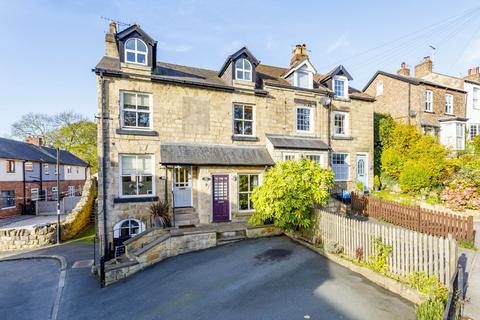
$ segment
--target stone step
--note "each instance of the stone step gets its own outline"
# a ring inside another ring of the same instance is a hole
[[[176,213],[175,215],[175,219],[176,221],[193,220],[198,219],[198,214],[196,213]]]
[[[175,208],[175,214],[186,214],[195,213],[196,211],[194,207],[184,207],[182,208]]]
[[[196,219],[184,220],[176,221],[175,224],[176,227],[189,226],[194,226],[199,225],[199,220],[197,217]]]
[[[229,237],[219,238],[218,237],[217,242],[218,245],[231,243],[240,241],[246,239],[246,237],[244,236],[233,236]]]

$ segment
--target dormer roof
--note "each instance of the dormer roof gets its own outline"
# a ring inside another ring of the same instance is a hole
[[[230,63],[235,60],[239,57],[243,55],[245,55],[251,63],[255,66],[256,66],[260,63],[246,46],[243,46],[242,48],[237,51],[233,54],[228,56],[226,60],[218,73],[218,76],[221,77],[227,68]]]
[[[315,75],[317,72],[317,71],[313,65],[309,60],[310,59],[306,58],[305,59],[298,61],[283,75],[283,78],[286,78],[292,74],[292,73],[306,65],[308,69],[310,69]]]
[[[353,79],[343,65],[339,65],[323,76],[323,77],[317,80],[320,82],[325,82],[334,77],[339,75],[344,76],[349,80],[353,80]]]
[[[133,24],[127,28],[117,33],[116,36],[117,41],[120,41],[128,37],[132,34],[136,33],[140,35],[144,41],[145,40],[149,45],[154,46],[155,44],[155,40],[150,36],[137,24]]]

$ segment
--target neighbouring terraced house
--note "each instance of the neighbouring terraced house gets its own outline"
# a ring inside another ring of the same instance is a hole
[[[89,174],[89,164],[65,150],[60,150],[59,170],[57,170],[56,149],[42,146],[42,137],[28,137],[25,142],[17,141],[0,137],[0,218],[21,214],[31,214],[35,212],[35,202],[40,201],[55,201],[60,194],[60,198],[77,196],[81,193],[86,179]],[[59,181],[59,191],[57,187],[57,177]]]
[[[442,144],[454,150],[465,150],[466,132],[474,136],[478,130],[479,114],[475,113],[478,108],[478,101],[479,97],[478,84],[473,76],[471,80],[467,80],[439,73],[433,71],[433,62],[427,55],[415,68],[414,76],[410,76],[410,70],[404,62],[396,74],[381,71],[377,71],[364,88],[364,92],[375,97],[374,108],[375,112],[391,114],[395,120],[401,120],[415,125],[424,132],[437,136]],[[467,101],[469,106],[467,112]]]
[[[99,208],[107,213],[99,217],[99,231],[103,234],[103,220],[111,243],[114,238],[128,237],[140,232],[150,225],[149,208],[152,201],[167,199],[174,209],[176,226],[206,224],[223,221],[246,221],[254,210],[251,199],[251,191],[261,183],[264,172],[278,161],[306,157],[318,162],[323,168],[332,168],[335,173],[336,192],[353,189],[358,181],[362,181],[366,188],[371,188],[373,179],[373,98],[349,86],[352,77],[342,65],[325,74],[319,74],[309,59],[305,45],[296,45],[290,62],[284,68],[262,64],[246,46],[230,55],[217,71],[157,61],[160,57],[156,41],[135,24],[119,32],[115,23],[111,23],[105,39],[105,55],[93,70],[97,76],[99,109],[102,118],[99,133],[99,154],[105,161],[105,172],[100,165],[99,194]]]

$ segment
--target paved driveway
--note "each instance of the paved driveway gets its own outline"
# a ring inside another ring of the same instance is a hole
[[[98,282],[89,275],[87,269],[70,269],[67,273],[67,281],[59,313],[59,319],[220,319],[300,319],[308,313],[314,319],[415,319],[413,305],[364,279],[284,237],[277,237],[267,239],[249,240],[169,259],[129,278],[104,289],[98,289]]]

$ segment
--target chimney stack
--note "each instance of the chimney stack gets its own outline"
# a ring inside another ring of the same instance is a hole
[[[476,81],[480,82],[480,67],[476,66],[478,67],[473,68],[469,68],[468,71],[467,75],[464,79]]]
[[[298,44],[294,47],[296,48],[292,51],[293,55],[290,62],[290,68],[298,62],[303,60],[308,59],[308,55],[307,51],[306,44]]]
[[[117,32],[117,25],[114,21],[110,21],[109,26],[109,30],[105,35],[105,54],[106,56],[115,57],[119,57],[118,49],[117,46],[115,36]]]
[[[415,77],[420,78],[421,78],[428,75],[432,73],[433,69],[433,63],[430,57],[431,56],[427,56],[423,58],[422,62],[415,66]]]
[[[43,144],[43,138],[39,136],[28,136],[25,138],[25,142],[31,144],[38,146],[42,146]]]
[[[402,62],[401,67],[398,71],[397,69],[397,74],[399,75],[406,76],[410,76],[410,69],[406,67],[406,63],[404,62]]]

